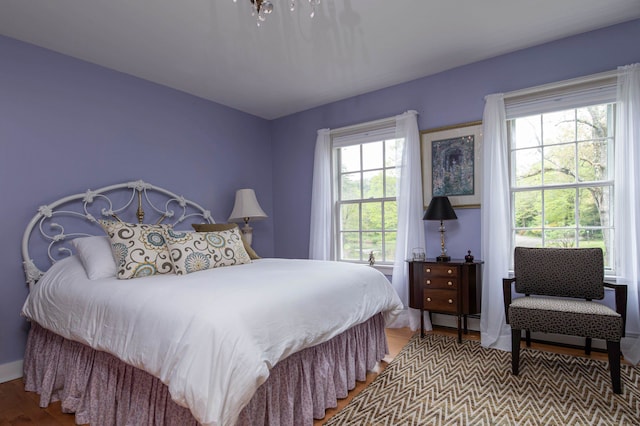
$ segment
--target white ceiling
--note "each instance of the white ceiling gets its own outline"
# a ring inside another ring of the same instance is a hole
[[[295,13],[288,12],[288,0],[272,0],[275,10],[259,28],[250,13],[250,0],[143,0],[0,0],[0,34],[21,40],[205,98],[270,120],[338,100],[408,81],[487,58],[640,17],[640,0],[323,0],[314,18],[309,19],[310,7],[306,0],[299,0]]]

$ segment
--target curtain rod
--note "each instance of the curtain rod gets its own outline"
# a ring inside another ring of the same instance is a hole
[[[617,76],[617,69],[599,73],[586,76],[569,79],[558,82],[550,83],[509,92],[504,94],[504,99],[506,100],[544,91],[548,91],[576,84],[581,84],[614,78]]]

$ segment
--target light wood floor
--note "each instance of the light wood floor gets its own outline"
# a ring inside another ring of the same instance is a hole
[[[39,398],[37,394],[30,392],[25,392],[22,379],[18,379],[0,384],[0,426],[18,426],[27,425],[50,426],[75,426],[74,415],[61,413],[60,403],[50,404],[48,408],[42,409],[38,405]],[[380,365],[381,372],[406,344],[414,333],[410,329],[387,329],[387,335],[390,353]],[[341,409],[356,395],[370,383],[380,372],[368,374],[366,382],[358,383],[355,389],[349,393],[348,397],[343,400],[338,401],[338,408],[327,410],[325,419],[315,421],[313,425],[321,425]],[[584,356],[584,352],[580,350],[542,344],[533,342],[532,347],[548,351],[580,356]],[[455,335],[456,329],[436,328],[432,333]],[[591,358],[607,360],[606,353],[592,352]],[[469,339],[479,340],[479,333],[471,332],[463,337]]]

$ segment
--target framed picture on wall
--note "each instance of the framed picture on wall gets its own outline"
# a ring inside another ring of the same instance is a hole
[[[481,172],[482,122],[478,121],[463,124],[421,131],[421,147],[423,190],[423,202],[425,209],[433,196],[447,196],[453,207],[462,208],[476,208],[480,206],[481,200]]]

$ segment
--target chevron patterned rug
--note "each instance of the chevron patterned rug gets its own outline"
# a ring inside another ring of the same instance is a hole
[[[329,420],[325,425],[597,425],[640,425],[640,368],[622,364],[621,369],[623,393],[619,396],[612,392],[607,362],[528,349],[521,349],[519,376],[511,376],[511,353],[481,347],[479,342],[466,340],[459,344],[454,336],[428,335],[424,338],[415,336],[378,377],[343,409]]]

